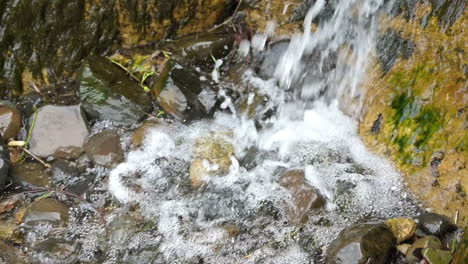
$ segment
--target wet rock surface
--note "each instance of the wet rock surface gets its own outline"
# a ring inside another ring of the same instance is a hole
[[[373,263],[371,264],[385,263],[391,254],[394,246],[395,240],[391,231],[387,229],[385,225],[381,224],[361,224],[347,228],[340,233],[338,237],[330,246],[327,253],[327,263],[333,264],[344,263],[355,264],[364,263]]]
[[[2,191],[8,175],[10,167],[10,154],[8,149],[3,142],[0,142],[0,192]]]
[[[80,97],[83,109],[90,118],[96,120],[110,120],[127,125],[138,123],[145,115],[145,111],[150,111],[152,107],[150,98],[140,86],[133,80],[128,77],[125,72],[106,58],[94,57],[89,57],[83,67],[80,81]]]
[[[54,226],[66,226],[68,222],[69,218],[69,210],[67,206],[61,202],[55,199],[51,198],[44,198],[36,201],[29,205],[27,208],[23,218],[23,223],[29,226],[33,226],[37,224],[43,223],[50,224]]]
[[[279,178],[278,183],[285,188],[291,193],[292,197],[292,207],[288,209],[291,211],[291,220],[296,223],[300,223],[305,221],[310,210],[319,209],[325,207],[326,201],[319,191],[311,186],[305,182],[305,172],[302,170],[290,170],[283,173]]]
[[[8,243],[2,240],[0,240],[0,263],[6,263],[4,264],[11,263],[16,263],[20,264],[27,263],[25,260],[24,256],[22,254],[19,250]]]
[[[199,120],[209,115],[216,102],[216,93],[212,91],[205,79],[201,78],[202,75],[198,72],[187,68],[175,61],[168,61],[165,65],[158,79],[152,87],[152,91],[155,96],[160,107],[179,121],[186,123],[195,120]]]
[[[441,238],[450,232],[455,231],[457,227],[448,217],[434,213],[424,213],[417,218],[418,226],[422,231],[428,235],[432,235]]]
[[[400,243],[409,239],[412,238],[416,231],[417,225],[415,221],[409,218],[396,218],[394,219],[389,219],[385,221],[385,225],[391,230],[398,243]]]
[[[57,3],[6,0],[0,6],[0,12],[2,16],[0,20],[0,47],[7,55],[0,57],[0,95],[25,94],[33,90],[34,85],[43,91],[48,90],[57,96],[73,97],[75,87],[69,84],[74,78],[74,72],[79,67],[81,60],[91,54],[101,54],[113,49],[120,44],[126,47],[145,44],[158,41],[166,37],[180,36],[201,31],[211,27],[231,12],[234,1],[229,0],[213,1],[202,1],[193,6],[191,2],[164,3],[157,1],[115,1],[103,3],[94,0],[78,1],[70,1]],[[34,34],[30,34],[29,29],[34,29]]]
[[[15,165],[11,170],[11,175],[13,180],[19,184],[24,186],[35,187],[46,187],[50,185],[52,177],[50,171],[42,164],[38,162],[30,161],[26,161]]]
[[[414,264],[419,263],[422,259],[423,258],[422,251],[429,248],[431,249],[438,250],[442,249],[442,243],[437,237],[433,236],[426,236],[415,241],[412,245],[408,250],[406,256],[407,260],[409,264]]]
[[[16,138],[22,126],[22,120],[21,113],[14,107],[7,104],[2,104],[0,101],[0,133],[4,141],[6,141],[11,138]]]
[[[85,146],[85,150],[90,159],[97,165],[108,167],[112,167],[118,164],[123,161],[124,155],[122,148],[120,144],[120,135],[116,131],[110,130],[106,130],[90,137],[87,142]]]
[[[49,105],[41,107],[38,111],[36,119],[33,115],[30,119],[30,126],[34,123],[29,144],[30,144],[30,151],[41,157],[54,156],[60,158],[77,158],[83,151],[83,147],[86,139],[89,134],[86,119],[85,120],[79,106],[60,106]]]

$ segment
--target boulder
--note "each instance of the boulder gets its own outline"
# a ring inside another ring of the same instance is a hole
[[[136,81],[131,79],[123,70],[106,58],[91,56],[87,60],[82,69],[80,84],[80,97],[83,109],[90,118],[94,120],[110,120],[127,125],[135,124],[142,120],[146,112],[151,111],[152,105],[149,96],[144,90]]]
[[[398,243],[400,243],[409,239],[413,237],[416,231],[417,225],[415,221],[409,218],[396,218],[392,219],[389,219],[385,221],[386,226],[391,230],[395,237]]]
[[[393,250],[395,243],[395,239],[391,231],[383,224],[358,224],[345,229],[341,232],[328,248],[326,263],[331,264],[347,263],[345,264],[359,264],[363,263],[370,264],[384,264],[389,258]]]
[[[432,235],[441,238],[446,234],[450,232],[455,231],[457,227],[448,217],[434,213],[424,213],[417,217],[418,226],[422,231],[428,235]]]
[[[83,150],[82,148],[89,133],[86,121],[81,112],[80,106],[76,105],[72,106],[63,106],[47,105],[42,107],[38,110],[37,117],[32,131],[31,138],[29,143],[30,151],[39,156],[45,158],[49,156],[53,156],[66,159],[79,157]],[[30,126],[32,125],[34,116],[30,118]]]
[[[85,150],[89,158],[97,165],[103,166],[109,168],[115,166],[124,160],[124,154],[122,148],[120,144],[120,135],[116,131],[110,130],[106,130],[90,137],[87,142],[85,146]]]

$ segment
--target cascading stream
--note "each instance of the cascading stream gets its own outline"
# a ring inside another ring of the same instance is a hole
[[[250,71],[245,74],[244,84],[252,86],[272,99],[268,102],[278,107],[278,113],[265,122],[264,129],[257,131],[254,121],[224,113],[216,113],[214,120],[199,121],[189,126],[170,126],[152,129],[147,135],[142,148],[130,152],[125,161],[110,173],[109,190],[116,199],[129,206],[137,204],[145,217],[156,221],[158,236],[157,245],[162,263],[197,263],[201,258],[206,263],[321,263],[328,245],[343,228],[352,224],[378,220],[394,216],[413,215],[415,207],[405,192],[399,175],[388,162],[366,150],[357,133],[357,122],[340,111],[344,104],[355,103],[354,112],[359,112],[361,92],[359,88],[370,62],[376,41],[378,12],[382,10],[383,0],[347,0],[331,1],[319,0],[309,9],[304,24],[304,34],[292,38],[275,71],[273,79],[263,80]],[[291,194],[279,181],[282,173],[292,169],[304,171],[304,184],[317,189],[326,201],[324,208],[306,211],[307,219],[298,224],[290,209],[295,206]],[[220,171],[221,164],[216,164],[208,158],[196,158],[201,139],[218,142],[209,145],[228,156],[228,170],[219,175],[203,177],[204,187],[192,190],[194,167],[203,170],[208,175],[210,171]],[[312,23],[327,4],[333,4],[334,14],[313,30]],[[148,245],[148,239],[142,236],[134,236],[129,245]],[[117,250],[129,246],[116,243],[112,246]],[[257,95],[252,93],[249,98],[250,104]],[[311,242],[304,246],[303,239]],[[251,48],[263,49],[257,45]],[[194,166],[199,159],[199,167]]]

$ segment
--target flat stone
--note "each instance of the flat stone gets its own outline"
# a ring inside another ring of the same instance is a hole
[[[360,264],[364,263],[369,264],[384,264],[389,258],[395,245],[395,239],[391,231],[383,224],[359,224],[347,228],[340,232],[338,236],[331,244],[328,249],[326,264]]]
[[[13,180],[18,183],[25,186],[32,187],[30,186],[37,187],[47,187],[51,181],[52,178],[49,170],[43,166],[40,162],[31,162],[27,161],[22,163],[17,164],[12,168],[11,175]]]
[[[4,141],[5,141],[11,138],[16,138],[21,128],[22,124],[22,119],[20,111],[13,107],[5,105],[0,105],[0,133]]]
[[[39,156],[45,158],[49,156],[54,156],[58,158],[66,158],[64,159],[77,158],[83,151],[83,146],[89,133],[86,122],[83,116],[79,105],[71,106],[61,106],[47,105],[38,109],[37,119],[32,132],[30,143],[30,151]]]
[[[85,146],[85,150],[89,158],[97,165],[98,165],[110,168],[115,166],[122,162],[124,158],[124,154],[122,148],[120,144],[120,135],[116,131],[110,130],[106,130],[97,134],[96,134],[89,138]]]
[[[417,225],[415,221],[409,218],[396,218],[392,219],[389,219],[384,222],[387,226],[392,232],[397,240],[398,244],[409,239],[413,237],[416,231]]]
[[[34,202],[28,207],[23,219],[24,224],[32,226],[38,223],[48,223],[54,226],[65,226],[68,222],[69,218],[68,207],[63,203],[55,199],[49,198],[43,198],[45,199],[40,199]]]

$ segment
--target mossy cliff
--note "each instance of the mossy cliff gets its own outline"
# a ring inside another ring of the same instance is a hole
[[[74,92],[67,81],[74,79],[74,75],[83,58],[91,54],[103,54],[120,46],[127,47],[146,44],[160,40],[206,30],[222,20],[234,11],[235,0],[229,0],[83,0],[60,0],[56,1],[42,0],[2,0],[0,6],[0,97],[9,94],[20,95],[32,90],[52,90],[56,93],[64,94]]]
[[[382,35],[392,32],[401,38],[398,54],[390,54],[390,56],[401,55],[389,64],[382,61],[376,64],[366,84],[367,96],[360,126],[360,133],[370,147],[390,157],[404,174],[410,189],[431,208],[450,217],[457,215],[462,223],[468,223],[468,203],[466,195],[468,191],[468,169],[466,168],[468,159],[468,94],[467,75],[468,15],[463,2],[441,5],[412,1],[407,2],[415,2],[412,12],[401,12],[394,18],[382,18]],[[449,10],[451,15],[446,15]]]

